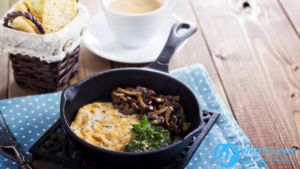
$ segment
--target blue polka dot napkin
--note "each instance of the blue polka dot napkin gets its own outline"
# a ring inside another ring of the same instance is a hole
[[[220,116],[217,121],[200,146],[186,167],[186,169],[197,169],[218,168],[222,169],[219,162],[215,161],[213,155],[215,147],[219,144],[233,144],[240,148],[252,146],[249,140],[239,126],[214,89],[208,74],[203,65],[197,64],[171,71],[171,75],[184,82],[192,88],[198,97],[203,107],[209,109],[220,112]],[[11,130],[14,134],[17,140],[21,143],[20,147],[23,151],[28,153],[29,148],[45,133],[47,129],[53,125],[59,117],[59,109],[61,92],[51,93],[52,94],[36,95],[0,101],[0,109],[3,113],[8,124]],[[259,155],[245,155],[240,157],[237,163],[230,168],[238,169],[243,168],[268,168]],[[0,154],[0,168],[11,169],[17,168],[18,164]],[[56,169],[63,169],[66,168],[46,160],[42,160],[40,161]],[[229,154],[233,154],[231,150]]]

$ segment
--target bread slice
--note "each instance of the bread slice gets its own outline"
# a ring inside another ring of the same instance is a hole
[[[29,33],[40,34],[40,33],[36,26],[29,20],[22,16],[20,16],[16,18],[12,21],[12,27],[16,30],[17,30]]]
[[[77,1],[75,0],[46,0],[45,5],[42,23],[47,34],[57,32],[65,26],[76,17],[77,13]]]
[[[35,17],[42,23],[43,19],[44,8],[46,0],[26,0],[26,3],[28,7],[30,13]]]
[[[29,33],[33,33],[40,34],[39,30],[38,29],[34,23],[33,23],[29,20],[22,16],[18,16],[20,17],[16,17],[12,22],[12,27],[17,30]],[[29,10],[27,4],[24,2],[19,2],[15,7],[15,11],[29,12]]]
[[[19,2],[15,7],[15,11],[29,12],[29,10],[27,4],[24,2]]]
[[[60,30],[76,17],[77,13],[77,1],[75,0],[26,0],[26,3],[29,9],[30,13],[34,16],[41,22],[44,27],[46,34],[54,33],[59,31]]]

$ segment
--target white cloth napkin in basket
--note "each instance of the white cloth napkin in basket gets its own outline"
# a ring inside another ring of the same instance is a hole
[[[0,54],[20,54],[38,58],[42,61],[45,61],[49,63],[63,60],[67,53],[73,51],[80,43],[83,37],[84,33],[83,33],[89,19],[89,13],[87,8],[82,5],[77,4],[78,10],[77,16],[68,24],[58,32],[51,34],[47,34],[43,35],[28,33],[4,27],[3,24],[4,20],[3,19],[7,14],[13,12],[15,8],[16,3],[5,15],[0,21]],[[64,50],[66,43],[72,44],[71,46]]]

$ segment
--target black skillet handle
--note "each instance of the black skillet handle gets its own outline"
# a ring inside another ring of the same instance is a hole
[[[178,47],[189,37],[196,32],[197,28],[198,27],[194,24],[189,22],[178,22],[174,24],[172,28],[168,39],[167,42],[158,58],[151,64],[148,66],[146,67],[153,69],[162,71],[168,73],[169,71],[169,63],[173,55]],[[178,34],[179,29],[186,29],[186,31],[182,33]]]
[[[28,162],[23,162],[19,164],[18,169],[32,169]]]

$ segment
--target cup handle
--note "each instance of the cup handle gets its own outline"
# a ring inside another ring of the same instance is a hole
[[[169,71],[169,63],[173,55],[178,47],[189,37],[196,32],[197,28],[197,27],[194,23],[188,22],[178,22],[174,24],[172,28],[168,39],[161,53],[158,57],[154,62],[147,66],[147,68],[153,69],[161,71],[168,73]],[[186,29],[186,31],[181,34],[178,34],[179,29]]]

